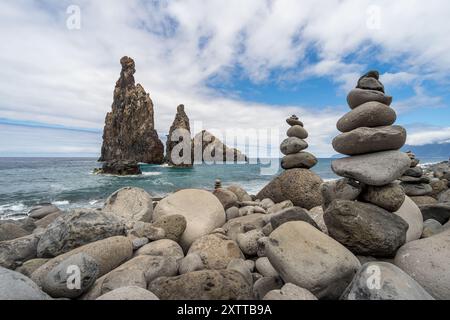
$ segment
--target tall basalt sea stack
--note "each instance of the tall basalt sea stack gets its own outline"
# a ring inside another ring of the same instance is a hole
[[[192,167],[191,146],[191,139],[190,124],[188,116],[185,112],[184,105],[179,105],[177,108],[177,113],[175,117],[174,121],[169,131],[169,135],[167,136],[166,149],[166,161],[169,165],[177,167]],[[187,151],[188,155],[183,153]]]
[[[100,161],[104,162],[115,161],[131,161],[154,164],[161,164],[164,159],[164,147],[157,134],[154,124],[154,113],[152,100],[140,84],[135,84],[134,74],[136,70],[134,60],[128,57],[123,57],[120,61],[122,68],[120,77],[115,86],[112,111],[108,113],[106,117],[103,138],[103,143]]]
[[[343,116],[337,123],[337,127],[342,133],[332,141],[335,151],[350,156],[332,161],[332,171],[345,179],[324,183],[321,188],[325,201],[324,205],[325,209],[324,219],[330,235],[356,254],[389,257],[394,255],[399,247],[407,241],[407,230],[412,229],[405,220],[415,219],[412,213],[419,210],[405,195],[405,191],[397,180],[410,168],[411,160],[404,152],[398,151],[406,142],[406,130],[402,127],[394,124],[397,113],[389,106],[393,99],[386,95],[377,71],[371,71],[359,79],[357,87],[349,93],[347,100],[352,111]]]

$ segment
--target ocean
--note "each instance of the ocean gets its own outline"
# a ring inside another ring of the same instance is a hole
[[[153,196],[161,197],[185,188],[195,188],[214,189],[215,179],[221,179],[223,185],[238,184],[242,186],[251,194],[255,194],[260,190],[276,175],[282,171],[281,167],[276,171],[268,175],[261,174],[261,170],[269,166],[264,164],[217,164],[213,165],[205,164],[197,165],[190,169],[184,169],[172,168],[165,165],[140,165],[144,175],[123,177],[107,175],[96,175],[91,172],[102,165],[93,158],[0,158],[0,219],[19,218],[24,216],[34,206],[41,203],[52,203],[64,210],[89,207],[94,208],[102,207],[105,199],[113,192],[123,187],[130,186],[143,188]],[[312,170],[325,180],[338,178],[330,169],[332,159],[322,158]],[[435,163],[446,159],[429,158],[421,163]],[[277,163],[280,159],[271,159]]]

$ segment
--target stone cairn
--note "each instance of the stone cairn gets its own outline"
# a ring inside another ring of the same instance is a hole
[[[424,196],[429,195],[433,192],[430,182],[430,178],[424,175],[423,169],[418,165],[420,161],[419,159],[416,159],[415,154],[408,150],[407,154],[411,161],[410,167],[399,180],[400,180],[403,187],[407,196]]]
[[[337,123],[337,129],[342,133],[333,140],[333,147],[336,151],[349,157],[339,159],[332,161],[332,170],[343,179],[323,184],[321,188],[326,211],[324,217],[331,236],[345,245],[354,252],[361,255],[390,256],[405,242],[405,234],[407,226],[397,215],[392,214],[400,209],[405,200],[405,192],[397,181],[410,166],[411,160],[407,154],[398,150],[405,144],[407,134],[405,128],[393,124],[396,120],[396,113],[390,106],[393,98],[386,95],[377,71],[370,71],[359,79],[357,87],[349,93],[347,100],[352,111],[344,115]],[[377,230],[376,225],[383,225],[384,230]],[[359,231],[365,240],[358,238]],[[359,221],[368,220],[361,226]],[[363,218],[368,212],[373,214]],[[359,218],[349,219],[360,214]],[[371,220],[381,219],[377,222]]]
[[[299,120],[299,118],[295,115],[290,116],[286,121],[291,127],[288,129],[287,134],[288,138],[283,141],[280,146],[281,152],[285,155],[282,160],[282,168],[286,170],[290,169],[299,168],[309,169],[313,167],[317,164],[317,158],[309,152],[303,151],[308,148],[308,144],[305,140],[308,136],[308,132],[304,128],[303,122]]]

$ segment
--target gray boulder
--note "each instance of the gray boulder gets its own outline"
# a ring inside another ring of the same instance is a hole
[[[369,262],[362,266],[362,267],[355,276],[352,282],[341,297],[344,300],[434,300],[434,298],[427,292],[411,277],[399,268],[392,264],[384,262]]]
[[[408,229],[408,224],[400,217],[379,207],[366,203],[343,200],[335,200],[330,205],[325,212],[324,218],[330,236],[348,248],[355,254],[388,257],[393,256],[400,246],[404,244],[406,240],[406,233]]]
[[[51,300],[51,298],[45,293],[30,279],[20,273],[0,267],[0,300]]]

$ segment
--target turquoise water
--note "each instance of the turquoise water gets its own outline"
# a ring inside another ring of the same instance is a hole
[[[52,203],[63,209],[67,209],[83,207],[101,207],[106,197],[118,189],[127,186],[133,186],[143,188],[155,197],[160,197],[184,188],[198,188],[213,189],[215,179],[220,178],[225,186],[234,183],[242,185],[250,193],[255,194],[271,180],[277,173],[269,175],[261,175],[261,169],[269,166],[260,164],[234,164],[198,165],[191,169],[178,169],[165,166],[142,165],[143,176],[124,177],[97,175],[92,174],[93,169],[100,166],[94,158],[0,158],[0,218],[19,216],[27,213],[32,206],[41,203]],[[332,159],[319,159],[319,163],[312,169],[324,179],[333,179],[337,178],[330,168]],[[435,162],[446,159],[428,159],[422,162]],[[278,158],[272,160],[278,162]]]

